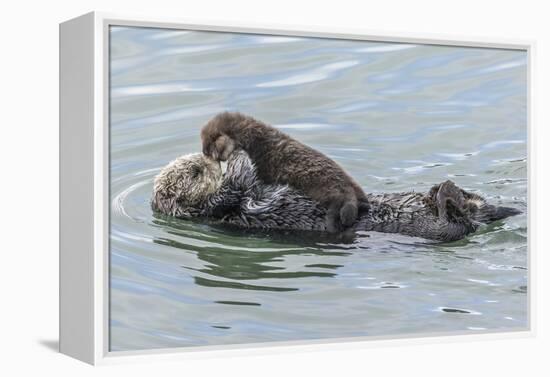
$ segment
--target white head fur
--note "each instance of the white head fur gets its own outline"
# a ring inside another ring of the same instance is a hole
[[[153,209],[172,216],[177,216],[179,212],[185,212],[187,208],[198,207],[205,200],[208,195],[217,191],[221,183],[222,171],[219,162],[205,156],[201,153],[197,153],[181,156],[171,162],[161,170],[154,180],[154,190],[151,204]]]

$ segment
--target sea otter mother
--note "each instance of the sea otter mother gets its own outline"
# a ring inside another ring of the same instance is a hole
[[[151,205],[154,210],[163,214],[185,219],[202,217],[212,222],[250,229],[301,230],[326,232],[328,228],[326,210],[322,205],[287,185],[267,184],[258,178],[256,167],[243,150],[232,153],[228,160],[227,170],[223,176],[219,163],[201,154],[193,154],[180,157],[164,167],[155,178]],[[376,231],[388,233],[397,233],[440,241],[451,241],[458,240],[475,231],[482,225],[520,213],[513,208],[490,205],[479,195],[462,190],[451,181],[446,181],[433,187],[426,193],[405,192],[401,193],[367,194],[370,206],[350,228],[354,231]]]

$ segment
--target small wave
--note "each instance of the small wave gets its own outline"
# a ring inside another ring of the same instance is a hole
[[[453,160],[460,161],[465,160],[471,157],[476,156],[481,152],[478,151],[473,151],[475,152],[461,153],[438,153],[437,155],[448,158]]]
[[[499,179],[486,182],[483,183],[486,184],[500,184],[504,185],[516,183],[521,182],[527,182],[527,179],[525,178],[514,178],[516,179],[510,178],[506,178],[504,179]]]
[[[522,268],[518,268],[519,266],[510,265],[494,264],[491,263],[487,264],[487,269],[490,270],[510,271],[519,270],[526,270],[528,269],[524,267]]]
[[[269,81],[255,85],[258,87],[275,87],[290,86],[307,83],[318,81],[328,78],[331,74],[341,70],[355,66],[359,64],[359,61],[355,60],[351,60],[347,61],[344,61],[327,64],[307,71],[303,73],[296,74],[279,80]]]
[[[332,113],[343,113],[352,112],[360,110],[366,110],[378,107],[380,106],[380,103],[376,102],[361,102],[359,103],[354,103],[346,104],[342,106],[327,110],[327,112]]]
[[[518,67],[527,65],[526,64],[526,59],[517,59],[519,60],[515,60],[507,62],[484,68],[479,71],[481,73],[488,73],[500,71]]]
[[[126,232],[117,232],[113,230],[111,230],[111,240],[115,240],[128,244],[132,244],[132,241],[136,241],[140,242],[151,243],[154,241],[151,237],[146,237],[138,234],[138,235]]]
[[[182,293],[176,293],[166,288],[145,284],[147,283],[120,277],[118,278],[111,278],[110,283],[110,288],[130,293],[141,295],[145,294],[148,295],[156,295],[171,300],[188,304],[203,304],[207,302],[206,300],[186,295]]]
[[[366,176],[380,182],[384,182],[387,184],[393,184],[399,181],[399,177],[395,176],[390,176],[386,177],[369,174],[366,175]]]
[[[267,35],[268,36],[263,36],[254,38],[253,41],[254,42],[262,44],[272,44],[287,43],[291,43],[298,42],[306,40],[305,38],[289,37],[285,36],[281,36]]]
[[[186,54],[191,54],[211,51],[214,50],[218,50],[224,47],[223,45],[216,45],[212,44],[210,45],[196,45],[164,48],[153,51],[145,55],[137,56],[124,57],[112,60],[110,64],[111,73],[116,74],[131,68],[144,67],[146,64],[155,62],[158,58],[166,56]]]
[[[493,287],[497,287],[502,285],[500,284],[491,282],[486,280],[478,279],[465,279],[470,282],[471,282],[485,285]]]
[[[138,220],[129,215],[126,211],[124,203],[128,195],[137,189],[149,183],[149,181],[141,181],[130,186],[121,192],[113,198],[111,207],[113,212],[120,214],[135,221],[139,221]]]
[[[462,124],[456,123],[458,124],[448,124],[436,126],[432,127],[433,130],[442,130],[444,131],[457,129],[472,128],[476,127],[468,124]],[[478,153],[480,152],[476,152],[474,153]]]
[[[149,177],[153,175],[154,175],[161,170],[163,166],[141,170],[135,172],[129,173],[129,174],[125,176],[116,177],[111,177],[111,183],[117,183],[125,180],[129,177]]]
[[[485,148],[490,148],[499,147],[504,145],[519,144],[524,144],[527,142],[524,140],[498,140],[500,141],[496,141],[490,142],[488,143],[483,146]]]
[[[190,32],[192,31],[184,30],[177,30],[175,31],[162,31],[151,35],[147,37],[147,39],[152,40],[161,40],[175,38],[185,35],[192,33]]]
[[[130,57],[115,59],[111,60],[110,65],[110,71],[111,75],[114,75],[125,70],[144,64],[145,64],[151,60],[150,57],[145,57],[142,56],[138,57]]]
[[[409,174],[417,173],[427,169],[431,169],[435,168],[449,166],[453,164],[449,163],[438,162],[436,163],[423,163],[422,165],[418,165],[404,168],[398,167],[394,167],[391,169],[395,170],[399,170]]]
[[[167,94],[186,92],[198,92],[209,91],[213,89],[212,87],[204,86],[183,82],[173,82],[169,83],[163,83],[143,85],[137,85],[118,87],[111,89],[111,97],[116,98],[130,96],[150,95]]]
[[[160,123],[177,121],[189,118],[194,118],[209,115],[213,115],[224,110],[224,108],[218,107],[195,107],[193,108],[187,108],[164,112],[153,115],[126,120],[119,122],[113,124],[114,128],[118,129],[130,126],[141,125],[159,124]]]
[[[407,288],[408,286],[403,284],[388,282],[383,282],[381,283],[376,285],[368,286],[358,286],[355,288],[367,290],[388,289],[394,289]]]
[[[335,126],[329,124],[315,123],[291,123],[287,124],[280,124],[274,125],[275,128],[282,129],[304,130],[319,129],[327,129],[332,128]]]
[[[397,44],[393,43],[391,44],[383,44],[361,48],[355,50],[356,52],[379,53],[390,52],[401,51],[411,49],[419,46],[412,44]]]
[[[498,163],[525,163],[527,160],[528,159],[524,157],[522,158],[513,158],[497,159],[493,160],[493,162]]]
[[[186,54],[200,52],[210,51],[218,49],[224,46],[218,45],[211,44],[213,45],[199,45],[189,46],[173,47],[159,50],[156,56],[162,56],[173,55]]]
[[[444,101],[439,103],[440,106],[454,106],[459,108],[470,107],[479,107],[487,105],[487,101],[464,100],[450,100],[448,101]]]
[[[135,65],[149,61],[153,61],[157,58],[167,56],[185,54],[190,54],[215,50],[218,50],[226,46],[219,44],[209,44],[205,45],[201,44],[202,45],[190,45],[174,47],[172,46],[155,50],[148,53],[148,54],[137,57],[128,57],[113,59],[111,63],[111,68],[118,68],[137,66]]]
[[[337,151],[344,152],[362,152],[360,153],[368,152],[368,149],[363,148],[351,147],[324,147],[325,150]]]

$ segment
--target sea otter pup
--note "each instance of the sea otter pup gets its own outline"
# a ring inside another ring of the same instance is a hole
[[[359,211],[368,207],[366,195],[356,181],[350,176],[335,162],[320,152],[294,139],[280,131],[253,118],[239,113],[224,112],[214,116],[202,129],[201,134],[203,153],[217,160],[226,161],[234,150],[242,149],[246,151],[256,166],[259,178],[267,184],[287,184],[319,203],[327,209],[327,225],[329,231],[335,232],[352,226],[357,219]]]
[[[222,176],[219,164],[200,154],[183,156],[166,166],[155,179],[151,205],[154,210],[164,214],[186,219],[203,217],[216,223],[226,224],[248,229],[275,229],[321,231],[329,231],[326,216],[327,210],[315,201],[287,185],[266,184],[258,179],[256,168],[245,152],[241,151],[232,154],[229,159],[226,173]],[[517,209],[490,205],[481,196],[461,190],[451,180],[432,187],[428,193],[396,193],[367,195],[370,205],[369,210],[361,215],[351,229],[357,231],[376,231],[388,233],[397,233],[440,241],[452,241],[460,239],[477,230],[479,226],[520,213]]]

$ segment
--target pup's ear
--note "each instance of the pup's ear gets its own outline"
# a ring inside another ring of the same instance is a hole
[[[235,148],[235,143],[232,139],[225,135],[222,135],[216,139],[212,157],[216,160],[222,161],[226,161],[234,150]]]

